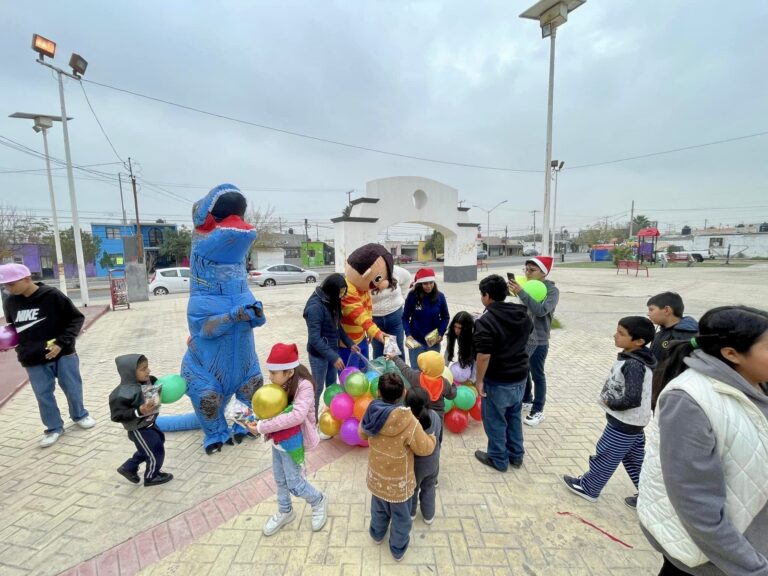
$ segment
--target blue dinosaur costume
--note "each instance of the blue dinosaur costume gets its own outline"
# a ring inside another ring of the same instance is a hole
[[[258,234],[244,219],[246,200],[238,188],[231,184],[223,184],[214,188],[192,208],[194,228],[190,260],[191,274],[190,298],[187,311],[190,338],[187,351],[182,361],[181,374],[187,382],[187,392],[194,406],[196,418],[204,432],[203,444],[207,454],[219,451],[224,443],[232,444],[232,436],[239,443],[248,431],[235,422],[230,430],[224,415],[225,406],[233,395],[250,407],[253,394],[263,383],[252,330],[266,323],[261,303],[255,300],[248,286],[245,259]],[[161,429],[178,429],[196,427],[172,422],[169,416],[160,418]]]

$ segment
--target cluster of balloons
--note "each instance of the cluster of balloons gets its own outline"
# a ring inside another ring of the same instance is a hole
[[[522,277],[516,277],[515,280],[522,288],[527,293],[537,302],[542,302],[546,299],[547,293],[547,287],[542,281],[536,280],[529,280],[524,276]]]
[[[358,432],[359,425],[369,405],[378,393],[378,379],[380,374],[374,370],[364,373],[353,367],[347,367],[340,373],[339,378],[341,385],[334,384],[326,388],[323,397],[327,410],[320,415],[319,426],[321,432],[331,437],[339,436],[343,442],[351,446],[361,446],[368,447],[368,442],[360,438]]]
[[[458,434],[462,432],[468,427],[470,415],[475,421],[481,421],[481,399],[473,383],[469,380],[471,373],[471,367],[461,367],[458,362],[452,364],[446,376],[451,376],[453,381],[457,386],[457,394],[453,400],[445,399],[445,427],[454,433]]]
[[[18,346],[18,335],[13,325],[8,324],[6,325],[0,326],[0,351],[6,351]]]
[[[183,377],[177,374],[171,374],[159,378],[157,384],[161,385],[160,396],[161,403],[166,404],[172,403],[178,401],[186,392],[186,382]]]

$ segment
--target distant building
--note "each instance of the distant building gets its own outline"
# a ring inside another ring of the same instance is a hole
[[[93,236],[101,238],[101,254],[97,257],[95,265],[95,272],[97,276],[107,276],[109,268],[122,268],[127,261],[136,260],[136,224],[91,223],[91,232]],[[177,225],[163,222],[148,222],[141,224],[141,229],[144,247],[145,259],[151,269],[173,266],[182,264],[159,255],[159,249],[163,242],[165,233],[170,230],[177,231]]]
[[[322,242],[310,242],[303,242],[300,247],[301,257],[301,265],[307,268],[334,265],[335,252],[334,247]]]
[[[699,253],[705,258],[725,258],[730,250],[730,256],[738,258],[768,258],[768,223],[719,228],[711,227],[704,229],[693,230],[691,235],[662,235],[659,244],[665,246],[678,246],[680,250],[695,253]]]
[[[46,243],[21,243],[13,246],[9,257],[3,259],[5,263],[16,263],[23,264],[29,268],[34,280],[58,279],[58,271],[56,265],[55,250],[53,246]],[[65,278],[73,278],[77,276],[77,266],[73,264],[65,264]],[[96,276],[96,266],[92,262],[85,265],[86,276]]]

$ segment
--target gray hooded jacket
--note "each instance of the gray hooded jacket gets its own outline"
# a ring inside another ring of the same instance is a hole
[[[150,376],[150,382],[138,382],[136,378],[136,372],[139,362],[146,357],[139,354],[129,354],[114,358],[121,380],[120,384],[112,391],[109,397],[110,412],[112,421],[122,423],[126,430],[131,431],[152,426],[157,416],[157,412],[146,415],[142,415],[138,410],[141,405],[145,403],[153,385],[157,380],[154,376]]]

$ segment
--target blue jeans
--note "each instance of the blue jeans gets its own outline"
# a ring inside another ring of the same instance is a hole
[[[323,497],[322,493],[310,484],[304,477],[302,468],[296,464],[288,453],[277,449],[273,445],[272,449],[273,463],[273,474],[277,488],[278,507],[280,512],[288,514],[292,509],[291,495],[304,499],[311,507],[319,504]]]
[[[350,365],[350,357],[353,357],[351,364],[358,367],[362,364],[362,360],[348,348],[340,347],[338,352],[345,365],[346,366]],[[365,359],[369,359],[369,344],[367,338],[363,338],[357,345],[360,349],[361,353]]]
[[[522,419],[522,403],[525,381],[503,383],[490,380],[486,377],[484,381],[484,390],[486,395],[481,404],[481,410],[484,429],[489,442],[487,452],[490,458],[499,470],[506,470],[509,463],[522,463],[524,455]]]
[[[425,352],[430,351],[435,351],[440,352],[440,342],[431,347],[427,347],[424,345],[416,349],[409,349],[410,366],[414,369],[419,370],[417,360],[419,355]]]
[[[403,307],[385,316],[373,316],[374,323],[386,334],[396,337],[396,341],[398,346],[401,351],[400,357],[405,361],[404,341],[404,330],[402,321]],[[377,340],[372,341],[373,358],[377,358],[383,355],[384,345]]]
[[[523,402],[532,403],[531,413],[543,412],[546,399],[546,378],[544,368],[548,352],[549,344],[537,345],[529,357],[529,376],[526,382]],[[533,397],[531,393],[533,390]]]
[[[313,355],[310,352],[309,357],[310,369],[315,382],[315,403],[316,415],[319,415],[320,399],[326,387],[336,383],[337,375],[337,370],[333,363],[328,362],[325,358]]]
[[[371,520],[369,533],[374,540],[381,541],[384,537],[388,527],[390,528],[389,547],[392,555],[399,558],[405,553],[409,545],[412,522],[410,512],[410,500],[399,503],[389,503],[372,494],[371,499]]]
[[[89,415],[83,404],[82,382],[79,367],[79,359],[77,354],[70,354],[40,365],[25,367],[32,387],[37,400],[41,419],[46,428],[45,433],[58,432],[63,432],[63,421],[54,395],[55,383],[57,379],[60,387],[64,393],[68,403],[69,415],[73,421],[81,420]]]

